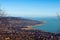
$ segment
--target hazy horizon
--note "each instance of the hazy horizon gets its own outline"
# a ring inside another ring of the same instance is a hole
[[[5,10],[8,16],[12,16],[21,17],[55,17],[56,16],[56,12],[60,13],[60,1],[58,0],[0,0],[1,8],[1,9]]]

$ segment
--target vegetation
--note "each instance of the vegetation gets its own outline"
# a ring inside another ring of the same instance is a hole
[[[0,9],[0,17],[3,17],[8,16],[6,15],[4,10]]]

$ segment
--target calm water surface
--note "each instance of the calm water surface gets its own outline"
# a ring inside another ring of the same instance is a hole
[[[48,32],[56,33],[60,33],[60,20],[56,17],[47,17],[49,18],[45,17],[47,18],[31,18],[34,20],[45,21],[46,23],[44,25],[40,26],[33,26],[33,28],[35,28],[39,30],[42,30]]]

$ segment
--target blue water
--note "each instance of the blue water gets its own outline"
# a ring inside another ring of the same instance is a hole
[[[46,31],[47,32],[56,33],[60,33],[60,20],[56,17],[47,17],[45,18],[31,18],[34,20],[45,21],[45,24],[40,26],[41,25],[37,26],[33,26],[33,28],[40,30]]]

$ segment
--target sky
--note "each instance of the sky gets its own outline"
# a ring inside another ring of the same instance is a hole
[[[52,17],[56,16],[57,11],[59,14],[60,12],[60,0],[0,0],[0,8],[4,10],[8,16],[12,16],[21,17]]]

